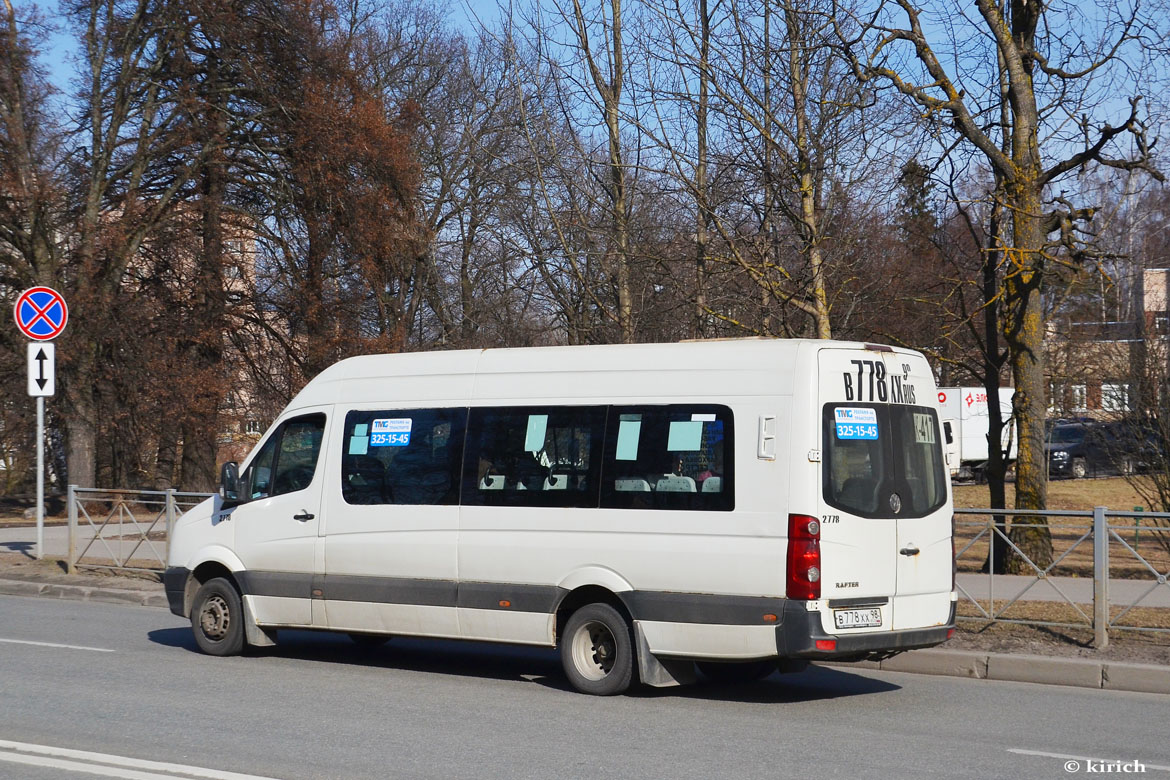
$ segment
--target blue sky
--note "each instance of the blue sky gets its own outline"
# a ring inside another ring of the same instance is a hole
[[[47,69],[54,85],[63,92],[68,92],[69,82],[73,75],[78,47],[74,36],[66,32],[56,2],[31,2],[27,0],[12,0],[19,16],[23,16],[31,8],[39,8],[43,19],[48,23],[59,28],[51,33],[41,52],[41,61]],[[450,0],[433,4],[447,7],[451,23],[456,26],[469,28],[473,26],[476,18],[485,23],[490,23],[500,16],[496,0]]]

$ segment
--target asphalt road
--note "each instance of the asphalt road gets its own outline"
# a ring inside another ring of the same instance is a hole
[[[601,699],[569,692],[552,651],[463,643],[397,639],[378,651],[361,651],[343,637],[305,632],[282,633],[279,647],[246,657],[222,659],[198,655],[186,623],[162,609],[0,596],[0,777],[27,780],[105,776],[155,780],[174,777],[252,780],[244,776],[283,778],[794,778],[1057,778],[1106,772],[1106,761],[1141,762],[1148,777],[1170,777],[1166,696],[825,668],[745,686],[700,685]]]

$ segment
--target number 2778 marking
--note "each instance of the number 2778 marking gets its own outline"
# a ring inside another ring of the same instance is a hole
[[[849,371],[843,372],[843,377],[845,396],[846,401],[869,401],[886,402],[889,396],[886,367],[883,361],[865,360],[854,360],[849,362],[856,367],[856,371]]]

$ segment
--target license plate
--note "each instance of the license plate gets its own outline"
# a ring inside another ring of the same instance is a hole
[[[834,621],[836,629],[843,629],[865,627],[881,627],[881,608],[867,608],[864,609],[834,610]]]

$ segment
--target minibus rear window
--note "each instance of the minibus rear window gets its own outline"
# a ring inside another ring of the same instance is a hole
[[[937,416],[934,410],[920,406],[869,404],[831,404],[825,406],[823,418],[823,489],[825,501],[831,506],[861,517],[922,517],[938,509],[946,501],[946,476]]]

